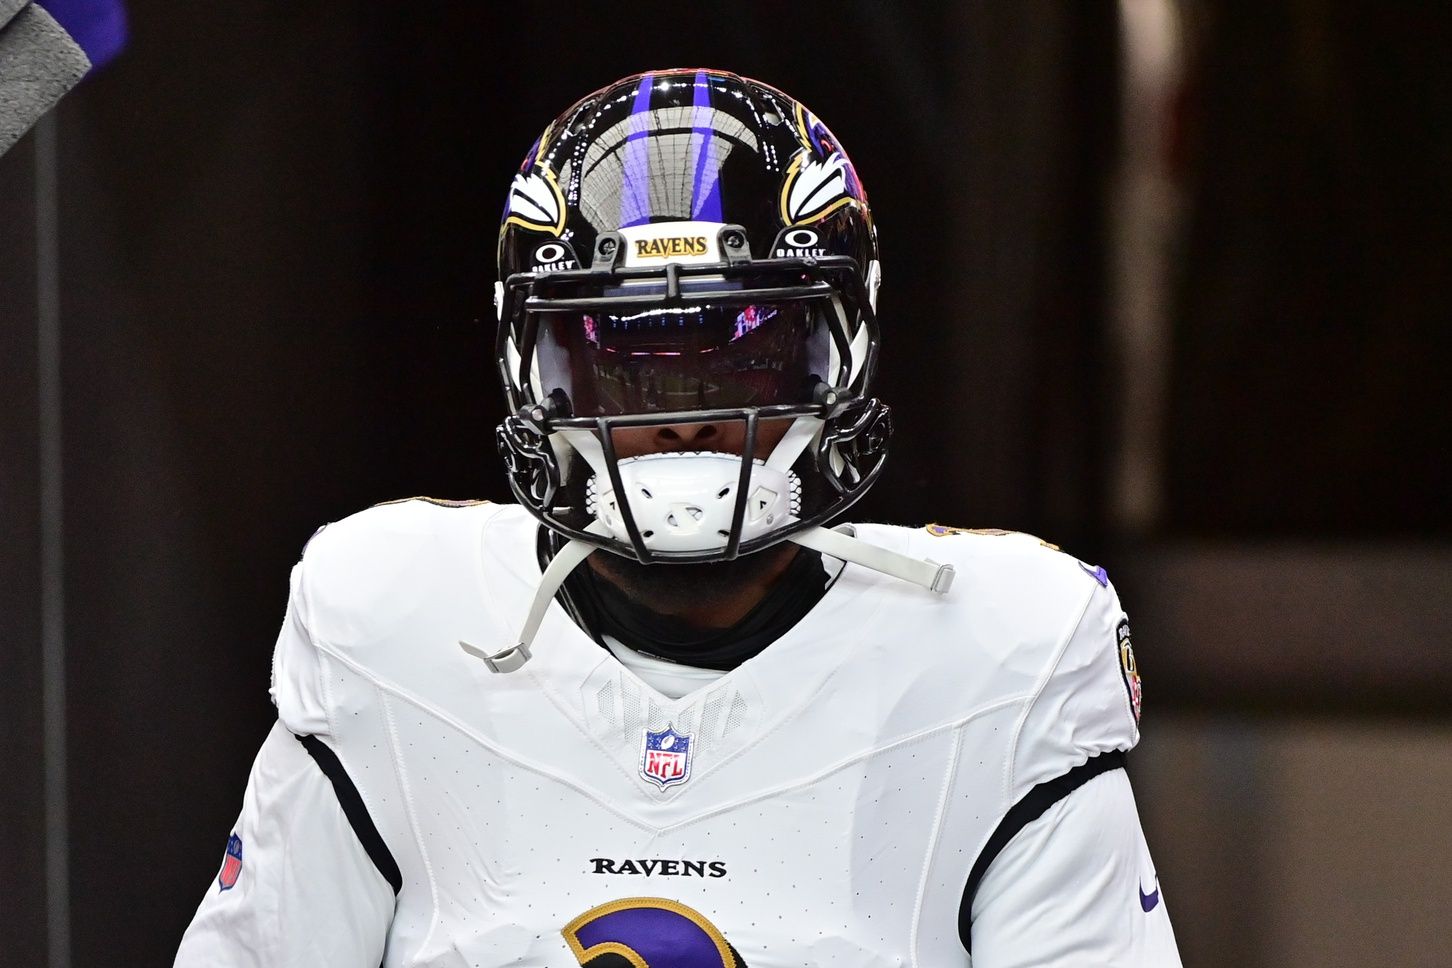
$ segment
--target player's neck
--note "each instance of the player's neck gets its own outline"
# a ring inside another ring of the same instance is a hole
[[[657,614],[671,617],[703,629],[726,629],[738,623],[764,601],[789,567],[797,552],[796,545],[784,543],[756,554],[740,558],[733,562],[701,565],[658,565],[644,566],[606,554],[597,554],[588,559],[588,566],[639,604]]]

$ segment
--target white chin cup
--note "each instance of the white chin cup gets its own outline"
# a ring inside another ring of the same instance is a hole
[[[617,465],[632,516],[647,549],[660,552],[699,552],[725,549],[733,520],[742,460],[741,456],[714,452],[666,452],[623,459]],[[743,542],[772,532],[796,518],[800,510],[800,482],[794,473],[770,468],[762,460],[753,461],[741,537]],[[587,484],[587,508],[609,531],[610,535],[629,544],[631,540],[610,478],[594,474]]]

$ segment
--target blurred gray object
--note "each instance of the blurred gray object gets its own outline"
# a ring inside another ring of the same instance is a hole
[[[8,150],[90,70],[92,62],[76,41],[44,10],[34,4],[23,4],[16,0],[0,0],[0,87],[0,155]]]

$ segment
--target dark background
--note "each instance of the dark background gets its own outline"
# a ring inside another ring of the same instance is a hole
[[[1112,337],[1112,174],[1123,153],[1120,16],[1114,3],[833,3],[531,7],[478,4],[181,4],[134,0],[130,49],[58,108],[66,673],[72,962],[78,966],[166,964],[220,857],[251,759],[273,716],[265,686],[289,568],[313,529],[378,501],[414,494],[506,498],[491,435],[503,405],[491,363],[493,244],[507,181],[542,125],[584,92],[643,68],[709,65],[768,80],[809,104],[847,145],[870,192],[884,244],[882,396],[893,405],[899,431],[887,471],[857,517],[1029,530],[1110,568],[1134,616],[1156,715],[1274,727],[1283,716],[1442,730],[1452,694],[1452,476],[1446,456],[1452,145],[1448,9],[1314,0],[1249,5],[1184,3],[1185,68],[1164,121],[1162,166],[1181,201],[1171,244],[1160,432],[1161,500],[1151,518],[1126,525],[1111,500],[1129,364]],[[35,259],[37,147],[33,134],[0,159],[0,900],[0,963],[36,967],[46,961],[41,739],[41,552]],[[1175,922],[1188,963],[1270,965],[1268,932],[1224,908],[1234,898],[1187,889]],[[1204,842],[1245,835],[1251,823],[1185,829],[1146,806],[1147,825]]]

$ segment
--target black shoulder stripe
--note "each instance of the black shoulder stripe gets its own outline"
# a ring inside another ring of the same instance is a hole
[[[401,892],[402,880],[400,869],[369,815],[359,792],[334,752],[316,736],[306,735],[296,737],[331,782],[340,805],[356,836],[375,866],[397,895]]]
[[[971,954],[972,906],[979,884],[991,863],[1018,832],[1076,789],[1099,775],[1125,766],[1124,751],[1110,751],[1091,757],[1083,764],[1054,779],[1038,784],[1007,812],[981,851],[970,872],[959,909],[959,935],[965,950]]]

